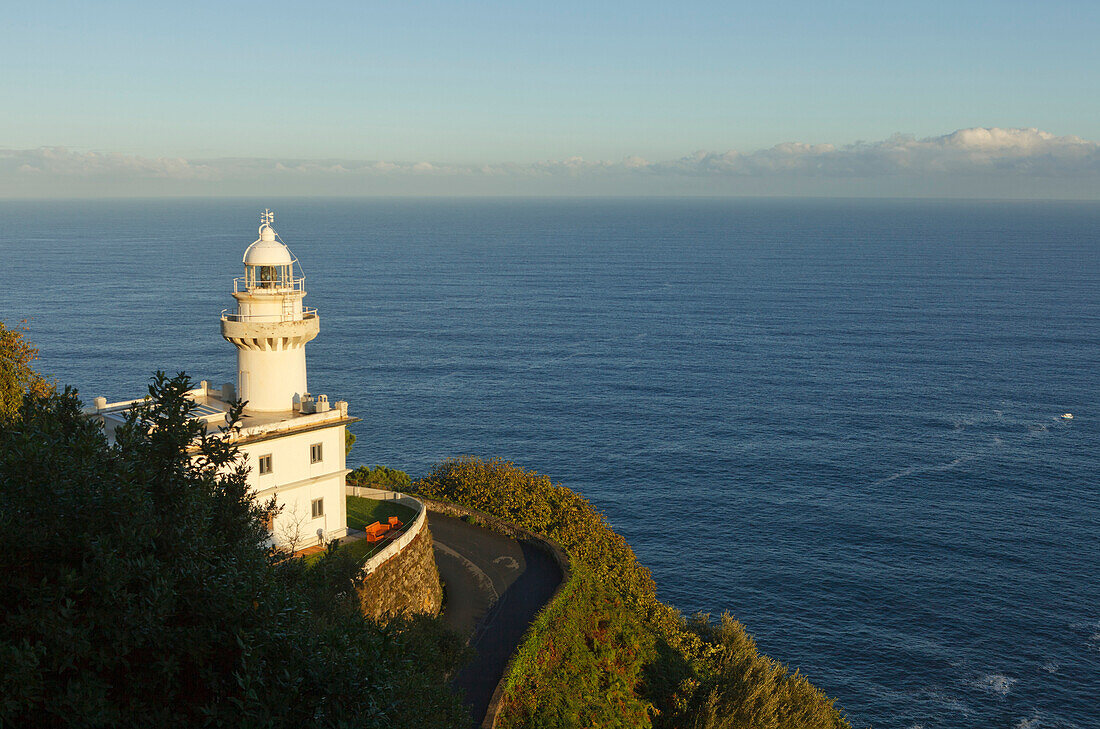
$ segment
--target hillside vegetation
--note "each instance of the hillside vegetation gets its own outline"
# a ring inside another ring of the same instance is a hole
[[[146,404],[135,409],[110,446],[99,424],[83,414],[75,391],[3,394],[5,404],[18,400],[17,410],[0,409],[0,686],[0,727],[112,726],[157,727],[415,727],[450,729],[468,726],[466,713],[445,680],[466,655],[460,640],[432,618],[398,618],[383,626],[362,617],[354,589],[360,566],[333,548],[312,566],[268,548],[265,520],[275,506],[254,501],[235,447],[212,437],[194,420],[187,376],[169,378],[157,373]]]
[[[549,478],[498,459],[455,458],[442,463],[413,486],[424,497],[457,503],[505,519],[558,542],[570,555],[574,569],[571,580],[534,623],[511,666],[498,725],[501,729],[603,727],[677,729],[851,729],[833,702],[803,676],[760,654],[741,624],[726,614],[717,623],[702,615],[687,622],[675,609],[658,601],[650,572],[640,565],[628,544],[586,500],[564,487],[553,485]]]

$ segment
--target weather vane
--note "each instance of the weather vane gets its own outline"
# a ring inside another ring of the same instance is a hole
[[[272,225],[274,217],[274,213],[269,209],[265,209],[265,212],[261,216],[261,224],[265,224],[270,227]]]

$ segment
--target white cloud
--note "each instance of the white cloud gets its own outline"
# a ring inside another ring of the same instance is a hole
[[[1100,144],[1074,136],[1060,137],[1035,129],[970,128],[937,137],[921,139],[899,134],[878,142],[860,142],[842,147],[788,143],[749,153],[727,152],[719,154],[703,152],[672,162],[659,164],[658,168],[692,174],[764,175],[784,173],[839,177],[869,177],[878,175],[963,173],[984,174],[993,171],[1053,175],[1097,174],[1100,170]]]
[[[26,150],[0,149],[0,196],[50,195],[60,190],[72,194],[286,194],[447,194],[451,191],[485,194],[646,194],[813,194],[828,181],[857,193],[865,187],[873,195],[887,179],[901,192],[923,185],[934,193],[937,184],[949,189],[948,194],[983,194],[983,180],[1027,194],[1034,180],[1076,181],[1087,197],[1100,198],[1100,143],[1073,136],[1058,136],[1033,128],[977,128],[921,139],[900,133],[878,142],[859,142],[844,146],[790,142],[755,151],[699,151],[674,160],[650,161],[635,155],[615,161],[571,157],[537,162],[456,165],[423,161],[303,160],[230,158],[199,160],[74,151],[59,146]]]
[[[61,147],[43,147],[32,150],[0,150],[0,175],[13,170],[20,174],[42,174],[63,177],[76,177],[91,178],[124,175],[134,178],[215,179],[220,175],[217,167],[206,164],[194,163],[182,158],[149,158],[113,153],[77,152]]]

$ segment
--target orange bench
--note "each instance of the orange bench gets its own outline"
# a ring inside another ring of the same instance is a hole
[[[375,543],[381,541],[384,537],[384,536],[391,528],[389,524],[384,525],[378,522],[375,522],[365,527],[366,539],[369,543]]]
[[[399,528],[403,525],[396,516],[391,516],[388,520],[388,524],[391,529],[395,529]]]

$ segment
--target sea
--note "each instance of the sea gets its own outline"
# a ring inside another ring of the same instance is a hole
[[[43,371],[90,400],[141,397],[154,371],[183,372],[216,385],[235,378],[235,350],[219,336],[219,320],[264,207],[275,209],[275,227],[300,261],[322,333],[308,348],[310,390],[350,402],[357,439],[349,464],[386,464],[419,476],[450,455],[500,456],[583,493],[626,538],[657,581],[659,597],[688,614],[729,612],[744,624],[763,652],[810,677],[860,728],[1100,728],[1100,203],[700,199],[182,199],[126,201],[0,202],[0,317],[10,325],[25,319]]]

